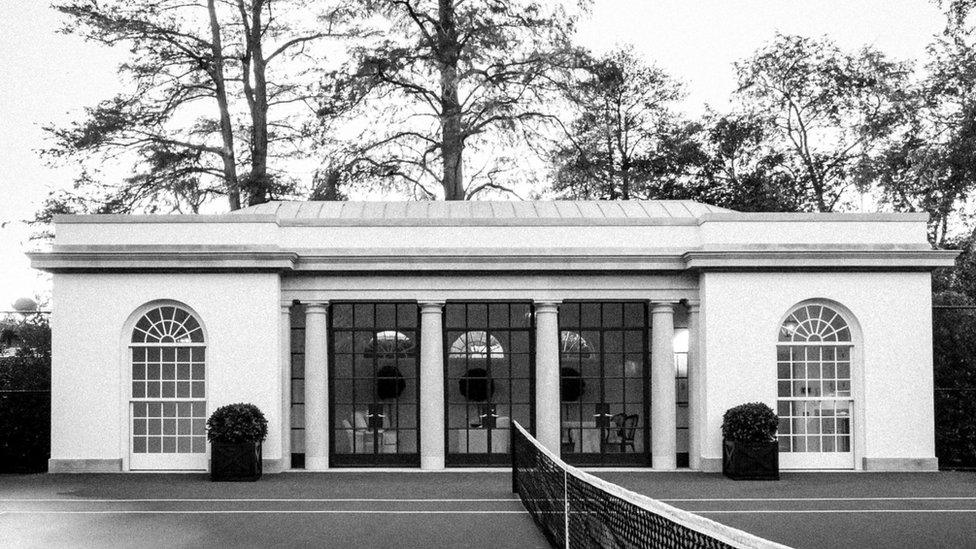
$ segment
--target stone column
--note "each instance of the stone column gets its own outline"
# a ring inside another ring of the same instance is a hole
[[[702,410],[703,402],[701,394],[701,387],[703,386],[702,371],[700,364],[699,341],[700,320],[699,316],[700,308],[700,300],[689,300],[686,302],[688,313],[688,352],[687,356],[689,433],[689,467],[693,470],[701,470],[701,448]]]
[[[291,380],[292,376],[291,367],[291,302],[281,303],[279,324],[280,364],[281,401],[281,468],[286,470],[291,468]]]
[[[672,470],[676,468],[676,374],[674,365],[673,342],[674,329],[673,324],[674,302],[653,302],[652,306],[651,363],[651,408],[652,466],[654,470]]]
[[[327,320],[328,302],[316,302],[306,304],[305,361],[305,469],[311,471],[319,471],[328,469],[329,451],[328,385]]]
[[[556,455],[560,454],[561,444],[560,376],[559,361],[560,339],[558,323],[558,301],[543,301],[534,303],[536,324],[536,364],[536,402],[535,435],[538,441]]]
[[[436,470],[443,469],[445,465],[445,420],[444,383],[443,330],[442,320],[444,301],[426,301],[420,302],[421,320],[420,394],[420,427],[421,438],[420,442],[421,468],[425,470]]]

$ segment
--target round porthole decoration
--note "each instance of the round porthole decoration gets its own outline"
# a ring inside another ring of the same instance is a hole
[[[495,388],[494,380],[490,379],[487,371],[483,368],[470,368],[459,380],[459,388],[461,395],[465,397],[468,401],[479,402],[487,401],[494,394]]]
[[[403,392],[406,386],[404,378],[399,369],[394,366],[387,365],[380,368],[376,373],[376,391],[378,399],[383,400],[398,398]]]
[[[560,369],[560,389],[561,401],[566,402],[571,402],[578,401],[585,391],[585,383],[581,376],[580,372],[574,368],[568,367],[564,367]]]

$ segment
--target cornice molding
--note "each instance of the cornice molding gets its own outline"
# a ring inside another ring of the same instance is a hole
[[[435,218],[418,217],[388,218],[377,217],[355,218],[279,217],[275,214],[185,214],[163,215],[96,214],[86,215],[64,214],[54,216],[54,224],[128,224],[161,223],[267,223],[283,227],[373,227],[408,226],[413,227],[478,226],[694,226],[714,222],[724,223],[735,222],[904,222],[916,223],[928,221],[927,213],[776,213],[718,212],[684,216],[596,217],[481,217]]]
[[[952,266],[959,252],[954,250],[933,250],[922,247],[863,246],[845,247],[815,247],[811,246],[781,247],[757,246],[737,248],[679,250],[674,248],[612,248],[590,249],[583,248],[483,249],[405,248],[401,249],[339,248],[332,250],[283,250],[275,246],[189,246],[57,246],[53,251],[28,253],[33,268],[54,272],[77,271],[287,271],[310,272],[397,271],[431,272],[436,271],[600,271],[767,270],[776,269],[805,270],[843,269],[922,270]]]

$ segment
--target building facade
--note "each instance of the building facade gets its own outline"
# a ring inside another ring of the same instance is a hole
[[[266,471],[352,467],[488,467],[508,464],[509,429],[516,420],[571,464],[718,471],[721,463],[721,420],[726,409],[745,402],[764,401],[779,413],[780,466],[784,469],[847,470],[934,470],[931,304],[931,269],[953,264],[954,253],[930,250],[923,214],[746,214],[685,201],[557,202],[274,202],[223,215],[139,216],[91,215],[57,217],[53,250],[31,255],[34,267],[53,272],[52,471],[207,470],[205,419],[219,405],[248,401],[262,408],[271,426],[263,447]]]

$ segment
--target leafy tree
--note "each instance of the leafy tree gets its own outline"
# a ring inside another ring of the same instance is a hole
[[[568,123],[559,123],[560,132],[550,154],[553,171],[553,188],[559,195],[579,199],[627,200],[633,198],[662,198],[682,194],[683,178],[691,165],[701,161],[702,152],[695,139],[699,128],[680,119],[674,111],[674,105],[682,96],[682,86],[661,70],[646,63],[629,47],[612,51],[598,58],[585,57],[576,73],[581,75],[563,81],[560,87],[573,118]]]
[[[958,224],[959,210],[976,187],[976,58],[976,43],[971,25],[967,25],[968,2],[952,2],[947,5],[945,34],[929,46],[925,77],[913,91],[907,112],[909,117],[905,131],[893,137],[886,151],[878,160],[874,169],[878,176],[884,200],[898,210],[928,212],[930,216],[929,237],[934,246],[947,247],[960,228]]]
[[[332,77],[322,100],[322,112],[329,117],[337,112],[370,121],[360,137],[355,166],[365,175],[408,187],[414,194],[427,198],[440,196],[448,200],[468,199],[483,191],[515,192],[496,177],[506,168],[496,149],[509,140],[517,140],[528,125],[549,117],[544,101],[555,73],[572,60],[570,36],[576,18],[558,3],[541,0],[363,0],[363,5],[380,19],[378,28],[363,34],[367,36],[352,50],[355,65],[347,69],[352,78]],[[482,171],[471,170],[475,155],[491,157]]]
[[[166,209],[195,211],[213,196],[226,195],[230,209],[263,202],[288,190],[290,181],[269,165],[273,160],[297,155],[295,144],[305,137],[305,124],[315,113],[306,103],[311,95],[307,64],[317,41],[336,34],[350,13],[342,4],[315,5],[315,17],[308,17],[313,4],[303,0],[74,0],[57,2],[54,7],[68,18],[64,31],[112,47],[125,47],[131,53],[119,71],[131,84],[130,89],[87,110],[84,117],[67,126],[48,128],[55,141],[48,153],[58,162],[80,162],[83,167],[132,162],[132,175],[117,183],[102,181],[95,169],[82,171],[74,192],[52,196],[41,219],[54,211],[75,209],[83,203],[89,211],[121,211]]]
[[[892,130],[903,118],[904,97],[909,69],[908,64],[891,61],[878,51],[868,47],[852,54],[841,50],[830,40],[778,34],[772,42],[759,50],[750,58],[736,65],[739,83],[736,95],[748,113],[770,116],[777,147],[796,171],[796,181],[805,188],[804,204],[818,211],[831,211],[840,205],[847,191],[858,185],[867,186],[870,182],[863,169]]]
[[[796,172],[788,162],[784,154],[770,146],[771,123],[767,118],[748,114],[732,114],[720,116],[710,112],[705,118],[705,126],[702,133],[706,155],[694,184],[694,199],[738,211],[760,211],[787,212],[800,211],[804,205],[804,190],[797,182]]]

